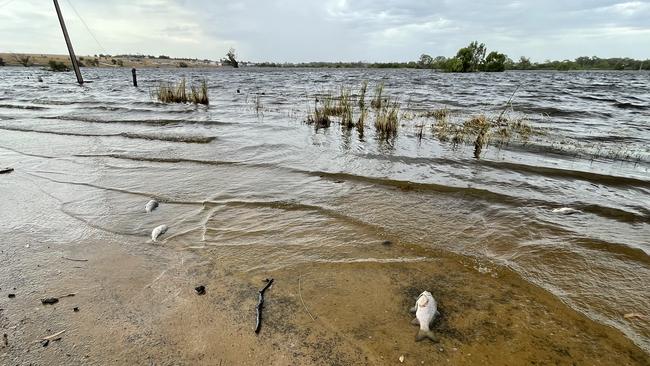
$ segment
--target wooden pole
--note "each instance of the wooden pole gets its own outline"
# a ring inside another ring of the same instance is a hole
[[[83,85],[83,79],[79,67],[69,36],[67,31],[61,11],[57,0],[53,0],[57,14],[63,33],[69,53],[73,68],[75,72],[77,80],[80,85]]]
[[[134,68],[132,68],[132,72],[133,86],[135,87],[139,86],[137,84],[136,69]]]

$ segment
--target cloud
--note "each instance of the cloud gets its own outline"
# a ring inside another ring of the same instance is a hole
[[[489,49],[502,51],[514,58],[525,55],[537,60],[574,58],[581,55],[598,55],[603,57],[624,56],[650,59],[650,21],[650,3],[645,1],[585,0],[562,1],[502,0],[487,1],[451,0],[241,0],[236,2],[220,0],[118,0],[110,1],[60,0],[78,54],[111,53],[142,53],[217,59],[222,57],[230,46],[235,47],[242,58],[250,60],[294,61],[329,60],[401,61],[417,59],[421,53],[452,56],[457,49],[474,40],[486,43]],[[13,2],[0,10],[0,47],[15,52],[36,52],[65,53],[65,48],[51,4],[40,0],[22,0]],[[103,46],[98,46],[69,6],[68,1],[74,5]]]

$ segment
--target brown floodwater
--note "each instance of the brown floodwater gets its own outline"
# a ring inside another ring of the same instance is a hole
[[[0,166],[16,169],[0,176],[0,329],[7,334],[7,345],[0,344],[0,364],[396,364],[403,355],[405,364],[650,364],[650,74],[643,72],[511,72],[499,74],[452,75],[420,70],[139,70],[140,89],[129,86],[130,70],[86,69],[83,74],[90,83],[78,88],[69,73],[52,73],[32,68],[0,68]],[[371,119],[363,135],[335,124],[319,129],[304,123],[316,97],[349,85],[355,89],[365,80],[386,85],[385,93],[402,101],[398,134],[387,140],[375,134]],[[529,140],[485,147],[480,159],[473,159],[473,145],[440,140],[430,131],[435,120],[419,117],[423,111],[446,106],[457,120],[480,114],[498,116],[515,89],[510,114],[523,118],[536,130]],[[183,78],[208,80],[211,106],[167,105],[153,101],[149,92],[159,82]],[[442,314],[432,327],[440,342],[416,343],[409,308],[424,289],[434,293]],[[257,292],[271,276],[276,282],[267,292],[261,333],[253,334]],[[155,243],[150,242],[151,229],[165,223],[170,229]],[[41,305],[40,298],[75,293],[52,306]],[[63,330],[67,332],[44,348],[37,340]],[[161,207],[148,215],[143,209],[148,199],[158,199]],[[577,212],[566,216],[552,210],[566,206]],[[193,291],[200,283],[208,289],[202,297]]]

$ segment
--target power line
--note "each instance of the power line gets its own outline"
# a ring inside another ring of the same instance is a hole
[[[81,16],[77,11],[70,1],[71,0],[66,0],[66,1],[80,20],[87,30],[92,37],[99,46],[102,49],[104,53],[109,54],[106,50],[98,40],[92,31]],[[12,1],[14,0],[9,0]]]

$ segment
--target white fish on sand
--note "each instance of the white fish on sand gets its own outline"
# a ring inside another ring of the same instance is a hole
[[[434,342],[438,342],[430,328],[431,324],[434,319],[439,313],[437,310],[437,304],[431,293],[425,290],[418,298],[415,305],[411,310],[411,312],[415,312],[416,317],[412,320],[412,324],[419,325],[420,328],[416,336],[416,341],[421,341],[427,338]]]
[[[151,236],[153,242],[156,242],[158,237],[159,237],[165,233],[168,229],[167,225],[161,225],[153,229]]]
[[[145,209],[145,210],[148,214],[149,213],[156,209],[159,205],[159,203],[155,200],[151,200],[146,204]]]
[[[561,208],[557,208],[552,210],[553,213],[556,213],[565,215],[569,215],[579,213],[581,212],[579,210],[567,207],[563,207]]]

